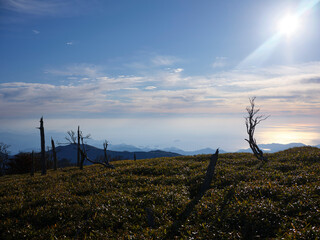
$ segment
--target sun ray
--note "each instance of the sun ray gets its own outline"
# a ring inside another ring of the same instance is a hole
[[[295,14],[288,15],[281,20],[279,24],[278,32],[269,38],[262,44],[244,59],[237,65],[236,69],[251,67],[257,67],[262,65],[269,57],[273,51],[280,41],[283,36],[289,36],[297,29],[299,20],[302,16],[306,12],[311,9],[319,3],[320,3],[320,0],[306,0],[302,2],[300,7]]]

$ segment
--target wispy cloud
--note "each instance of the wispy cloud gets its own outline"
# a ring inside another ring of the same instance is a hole
[[[68,41],[70,42],[65,42],[67,43],[65,44],[70,46],[74,44],[72,41]]]
[[[182,76],[179,71],[165,70],[151,74],[131,76],[107,77],[103,68],[95,65],[81,64],[70,66],[60,70],[51,70],[49,73],[72,79],[66,84],[55,85],[49,84],[17,82],[0,84],[0,110],[3,116],[24,116],[30,114],[41,114],[72,115],[75,111],[80,115],[86,116],[92,114],[112,115],[121,114],[209,114],[242,114],[248,103],[248,97],[257,96],[257,101],[262,107],[266,114],[279,115],[292,115],[315,116],[320,117],[320,85],[318,80],[320,76],[320,62],[313,63],[284,67],[280,66],[261,69],[235,70],[214,74],[210,76]]]
[[[61,0],[52,0],[48,1],[44,0],[1,0],[0,8],[11,11],[27,14],[39,16],[52,16],[69,15],[78,14],[82,12],[87,12],[94,4],[95,6],[96,1],[89,1],[91,2],[80,0],[67,0],[69,1]]]
[[[38,34],[40,34],[40,31],[36,30],[32,30],[33,33],[37,35]]]
[[[85,80],[98,78],[103,76],[103,67],[92,64],[81,63],[79,64],[74,64],[58,69],[53,68],[49,68],[45,70],[45,73],[60,76],[72,76],[76,77],[89,78]]]
[[[13,11],[37,15],[49,15],[54,14],[60,10],[58,9],[64,8],[68,5],[67,1],[59,0],[46,1],[38,0],[3,0],[2,3],[2,8]]]
[[[179,59],[173,56],[163,56],[159,55],[152,58],[154,59],[151,60],[154,65],[159,66],[169,66],[179,61]]]
[[[227,64],[227,58],[225,57],[216,57],[216,58],[212,65],[213,68],[221,68],[226,66]]]
[[[158,87],[152,86],[148,86],[144,88],[147,90],[153,90],[157,88]]]

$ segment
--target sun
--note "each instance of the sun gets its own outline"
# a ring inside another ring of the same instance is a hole
[[[292,36],[297,30],[299,27],[299,19],[297,16],[288,14],[279,21],[278,25],[278,29],[279,33],[287,36],[288,37]]]

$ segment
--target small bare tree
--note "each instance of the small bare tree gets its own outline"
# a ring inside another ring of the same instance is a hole
[[[255,129],[258,124],[262,121],[266,120],[269,116],[262,115],[258,115],[260,109],[256,109],[254,100],[255,102],[256,97],[251,97],[253,98],[249,98],[250,104],[251,105],[246,108],[248,115],[245,119],[248,136],[249,136],[248,139],[245,139],[249,144],[250,147],[257,159],[267,162],[268,158],[263,155],[263,151],[259,148],[254,137]]]
[[[82,131],[80,131],[80,127],[78,126],[77,136],[76,133],[72,130],[71,130],[67,132],[68,136],[65,138],[68,142],[77,146],[77,165],[82,171],[85,158],[84,153],[82,149],[85,149],[84,143],[84,139],[88,139],[90,138],[90,134],[84,136]],[[81,141],[82,143],[82,148],[81,145]]]
[[[77,144],[78,148],[78,150],[80,153],[81,159],[80,163],[80,167],[81,171],[83,168],[83,164],[85,159],[91,163],[95,164],[99,164],[102,165],[107,168],[111,168],[114,169],[115,167],[113,165],[109,164],[109,162],[107,158],[102,162],[98,161],[94,161],[88,157],[87,152],[84,141],[84,139],[86,139],[90,138],[90,134],[83,136],[83,135],[82,131],[79,131],[80,139],[81,143],[79,146],[77,143],[77,137],[74,131],[67,131],[68,135],[66,138],[66,139],[69,143],[76,144]],[[108,144],[108,143],[106,140],[104,144],[105,154]]]
[[[107,164],[109,164],[109,161],[107,153],[108,142],[106,139],[104,143],[103,142],[104,152],[104,162]]]

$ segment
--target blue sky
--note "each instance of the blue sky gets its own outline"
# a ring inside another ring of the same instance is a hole
[[[205,1],[172,0],[168,1],[114,1],[54,0],[50,1],[30,0],[1,0],[0,8],[0,132],[11,133],[23,132],[34,133],[40,117],[44,116],[48,133],[63,133],[80,125],[84,132],[90,132],[95,139],[107,139],[113,143],[126,143],[138,146],[161,147],[177,146],[188,151],[203,147],[219,147],[230,150],[246,147],[244,117],[249,97],[256,96],[256,101],[262,112],[272,116],[260,125],[257,131],[257,141],[263,143],[276,142],[280,143],[299,142],[314,145],[320,143],[320,47],[320,4],[318,0],[259,1],[255,0]],[[289,15],[298,18],[295,30],[290,35],[279,30],[279,22]]]

